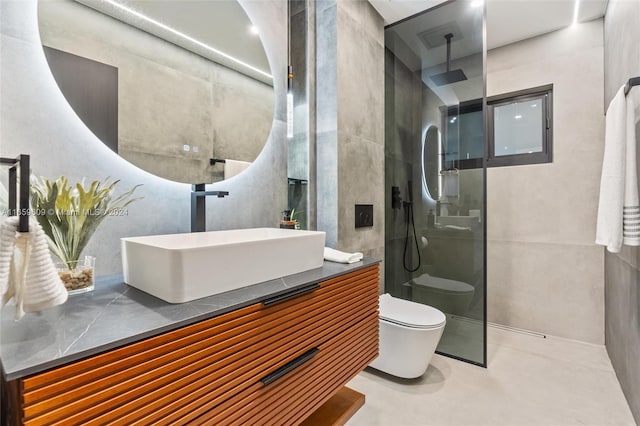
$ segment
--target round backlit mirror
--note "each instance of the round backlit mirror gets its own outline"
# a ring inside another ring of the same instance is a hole
[[[436,126],[432,125],[426,131],[422,152],[422,171],[423,185],[432,200],[439,200],[439,174],[441,167],[441,157],[442,153],[440,132]]]
[[[272,127],[274,108],[274,94],[271,74],[258,29],[254,27],[237,0],[159,1],[136,0],[41,0],[37,6],[41,40],[50,69],[63,94],[76,113],[100,140],[132,164],[163,178],[186,183],[210,183],[222,180],[232,167],[237,173],[249,166],[262,151]]]

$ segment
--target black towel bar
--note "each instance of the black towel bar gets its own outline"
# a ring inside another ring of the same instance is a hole
[[[624,91],[625,96],[627,95],[634,86],[639,86],[640,84],[640,77],[634,77],[629,79],[625,86]]]

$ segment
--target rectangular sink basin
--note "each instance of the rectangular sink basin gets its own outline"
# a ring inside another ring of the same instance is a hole
[[[476,216],[440,216],[436,219],[439,224],[443,226],[448,225],[452,225],[462,227],[467,227],[471,228],[479,223],[479,218]]]
[[[316,268],[322,267],[325,238],[325,232],[266,228],[255,228],[220,231],[121,238],[124,282],[170,303],[181,303],[213,295]]]

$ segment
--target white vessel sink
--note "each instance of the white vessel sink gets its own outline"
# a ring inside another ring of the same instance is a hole
[[[438,216],[437,221],[441,226],[451,225],[463,227],[467,227],[471,228],[479,223],[479,218],[476,216]]]
[[[322,267],[325,238],[325,232],[294,230],[274,228],[255,228],[220,231],[121,238],[124,279],[125,283],[171,303],[182,303],[316,268]]]

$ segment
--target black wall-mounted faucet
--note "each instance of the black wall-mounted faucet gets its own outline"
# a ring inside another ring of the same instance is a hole
[[[219,198],[222,198],[230,194],[228,191],[206,191],[204,183],[200,184],[192,184],[191,201],[191,232],[204,232],[206,229],[206,196],[215,196]]]

